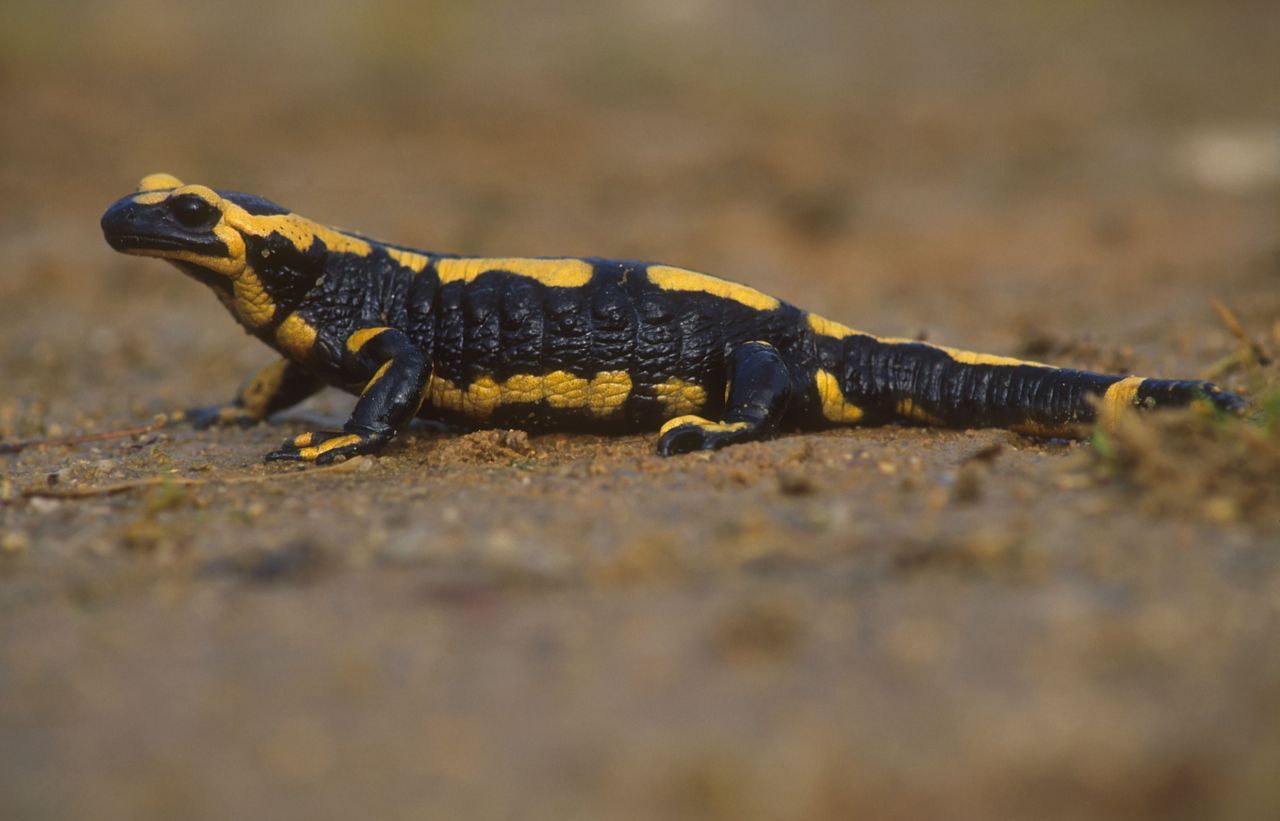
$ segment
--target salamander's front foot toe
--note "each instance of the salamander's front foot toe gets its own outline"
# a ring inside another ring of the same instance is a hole
[[[725,423],[715,422],[693,415],[678,417],[669,421],[662,427],[657,449],[660,455],[667,456],[693,452],[699,450],[713,450],[757,437],[746,422]]]
[[[231,426],[245,428],[253,426],[261,422],[260,418],[248,412],[244,408],[234,404],[225,404],[184,409],[181,413],[181,419],[197,430],[203,430],[215,427],[227,427]]]
[[[357,455],[377,452],[390,440],[390,434],[369,432],[361,433],[329,431],[303,433],[287,441],[278,449],[265,455],[265,461],[305,461],[323,465]]]

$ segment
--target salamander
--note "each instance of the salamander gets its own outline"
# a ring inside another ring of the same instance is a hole
[[[106,240],[117,252],[165,259],[212,290],[245,330],[275,350],[280,358],[250,378],[230,403],[188,410],[185,417],[198,427],[257,423],[331,385],[359,396],[343,430],[303,432],[265,457],[321,463],[381,450],[417,416],[462,426],[615,433],[657,431],[657,452],[672,455],[762,439],[776,432],[899,422],[955,427],[1000,427],[1038,437],[1078,437],[1124,408],[1182,406],[1201,398],[1230,413],[1244,409],[1245,399],[1207,382],[1093,373],[858,331],[733,281],[671,265],[599,258],[475,257],[421,250],[322,225],[257,196],[184,183],[168,174],[153,174],[108,208],[100,221]]]

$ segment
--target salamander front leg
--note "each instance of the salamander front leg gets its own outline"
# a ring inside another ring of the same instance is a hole
[[[285,359],[280,359],[256,372],[244,385],[230,403],[186,409],[182,413],[182,418],[197,429],[205,429],[216,426],[232,426],[247,427],[257,424],[273,414],[293,406],[312,396],[323,387],[323,383],[299,365]]]
[[[692,415],[677,417],[670,420],[662,427],[657,447],[659,453],[666,456],[700,450],[717,449],[733,444],[764,438],[775,429],[790,397],[790,373],[774,347],[765,342],[757,341],[744,344],[733,351],[729,361],[729,390],[723,420],[715,421]]]
[[[379,327],[358,330],[347,339],[343,365],[356,379],[368,379],[350,418],[341,431],[308,432],[287,441],[282,447],[266,455],[267,461],[282,460],[311,461],[322,465],[339,459],[381,450],[417,412],[422,402],[430,371],[425,355],[401,332],[392,328]]]

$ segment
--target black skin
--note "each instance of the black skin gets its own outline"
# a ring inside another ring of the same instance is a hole
[[[590,281],[575,287],[551,286],[497,267],[466,281],[441,282],[437,266],[451,255],[420,252],[429,263],[417,273],[387,252],[404,248],[372,241],[367,256],[330,251],[319,238],[303,250],[278,233],[262,237],[244,235],[246,254],[276,308],[269,324],[248,330],[279,350],[274,331],[292,313],[318,331],[307,360],[279,363],[258,376],[228,405],[190,410],[187,417],[197,426],[255,423],[331,385],[361,395],[344,429],[297,436],[266,456],[271,460],[313,459],[320,463],[380,450],[416,416],[464,426],[618,433],[656,431],[674,414],[661,402],[659,386],[675,378],[704,389],[705,402],[693,412],[703,419],[668,428],[657,443],[663,456],[766,438],[777,430],[830,428],[816,380],[819,369],[834,375],[848,402],[862,409],[861,425],[901,421],[902,400],[909,400],[919,418],[954,427],[996,426],[1062,432],[1095,421],[1095,399],[1123,377],[1030,365],[965,364],[926,343],[890,342],[857,333],[841,338],[814,333],[806,312],[784,302],[765,310],[698,290],[665,290],[648,279],[646,262],[592,259]],[[432,376],[462,389],[483,378],[500,383],[516,375],[539,376],[561,372],[588,380],[604,372],[624,372],[630,379],[630,394],[615,412],[605,415],[544,401],[501,405],[483,417],[419,401]],[[117,251],[188,250],[215,257],[227,249],[212,231],[221,215],[202,202],[177,195],[155,205],[139,205],[129,196],[112,205],[101,219],[104,235]],[[1229,413],[1246,407],[1242,398],[1200,381],[1147,380],[1138,387],[1135,405],[1178,406],[1203,397]],[[230,280],[200,264],[174,259],[180,268],[230,299]],[[250,194],[217,193],[254,215],[285,214],[285,210]],[[353,351],[347,343],[358,330],[387,328]],[[335,445],[318,454],[308,451],[327,441]]]

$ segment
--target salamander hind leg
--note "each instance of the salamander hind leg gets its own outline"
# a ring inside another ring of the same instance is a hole
[[[730,445],[764,438],[775,429],[790,396],[790,376],[787,366],[772,345],[758,341],[744,344],[733,351],[729,359],[729,389],[723,419],[717,421],[691,415],[673,418],[663,425],[657,447],[658,453],[667,456],[701,450],[717,449]]]

